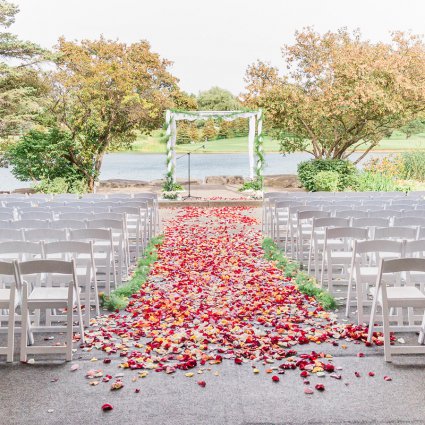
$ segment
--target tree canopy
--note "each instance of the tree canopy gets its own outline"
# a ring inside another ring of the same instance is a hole
[[[359,32],[350,33],[345,29],[320,35],[310,28],[295,33],[295,43],[282,49],[286,67],[285,75],[281,75],[278,69],[260,61],[248,67],[246,75],[247,91],[243,97],[249,106],[262,107],[266,110],[267,118],[281,142],[282,152],[307,151],[317,158],[346,158],[360,147],[366,148],[363,156],[396,128],[402,127],[424,112],[425,104],[425,49],[422,40],[418,37],[397,32],[393,34],[391,44],[363,41]]]
[[[202,110],[222,111],[237,110],[241,107],[240,103],[236,97],[230,91],[223,89],[219,87],[213,87],[206,91],[200,92],[197,98],[198,108]]]
[[[15,16],[19,10],[17,6],[4,0],[0,0],[0,139],[18,135],[31,127],[37,117],[43,110],[45,106],[48,89],[43,73],[35,66],[48,58],[47,52],[32,42],[19,40],[17,36],[6,30],[15,22]]]
[[[129,146],[136,138],[138,132],[145,132],[162,126],[164,110],[171,107],[182,107],[190,109],[195,101],[180,91],[177,80],[168,70],[171,62],[154,53],[146,40],[130,44],[107,40],[102,37],[96,41],[84,40],[78,43],[67,41],[61,38],[55,52],[57,69],[52,75],[55,102],[53,112],[57,120],[57,125],[70,133],[73,143],[69,145],[69,160],[85,177],[90,188],[93,188],[94,182],[98,176],[104,155],[109,150]]]

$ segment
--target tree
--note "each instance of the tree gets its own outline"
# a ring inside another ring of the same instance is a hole
[[[409,138],[413,135],[423,133],[425,132],[425,119],[423,118],[421,119],[416,119],[412,121],[411,121],[399,129],[401,132],[405,134],[407,138]]]
[[[203,128],[203,138],[207,140],[212,140],[216,138],[217,136],[217,131],[215,127],[214,122],[212,119],[208,119],[205,123],[205,124]]]
[[[190,140],[194,142],[198,142],[200,139],[200,132],[194,122],[191,122],[189,125],[189,132]]]
[[[177,144],[187,144],[191,142],[191,136],[190,132],[191,132],[189,123],[184,121],[179,121],[177,131],[177,136],[176,140]]]
[[[20,140],[9,148],[6,154],[6,159],[13,165],[12,174],[17,178],[23,181],[31,180],[34,182],[45,180],[51,181],[57,178],[63,178],[72,181],[82,180],[83,176],[70,160],[69,153],[73,143],[71,133],[54,128],[47,131],[31,130],[24,135]]]
[[[16,14],[20,11],[17,6],[4,0],[0,0],[0,121],[0,139],[7,145],[9,136],[17,136],[32,126],[46,105],[49,87],[37,65],[48,58],[47,52],[34,43],[19,40],[15,35],[4,30],[14,23]]]
[[[219,128],[217,136],[219,139],[223,139],[231,137],[233,137],[233,133],[232,126],[230,121],[221,120],[219,126]]]
[[[224,89],[217,87],[213,87],[206,91],[200,92],[197,99],[198,107],[201,110],[223,111],[236,110],[240,109],[240,103],[234,95],[230,92]]]
[[[395,128],[399,128],[415,118],[425,110],[425,50],[423,42],[417,36],[394,33],[391,44],[377,43],[362,40],[358,32],[351,34],[344,29],[334,33],[330,32],[321,35],[308,28],[295,34],[295,45],[283,47],[283,55],[286,62],[287,75],[281,77],[277,69],[262,62],[249,66],[246,73],[247,90],[244,99],[248,105],[265,108],[267,117],[280,141],[282,152],[307,151],[317,158],[347,158],[361,146],[366,149],[356,162],[360,160]]]
[[[190,109],[197,105],[194,100],[178,89],[178,81],[168,70],[171,62],[162,58],[151,50],[150,44],[146,41],[137,42],[129,45],[115,41],[108,41],[102,37],[96,41],[84,40],[80,42],[70,42],[61,38],[57,47],[57,70],[53,74],[55,104],[53,110],[57,119],[58,125],[70,133],[73,143],[70,145],[68,155],[72,164],[85,178],[89,188],[93,189],[95,181],[98,177],[104,155],[109,150],[130,146],[135,139],[138,131],[147,132],[161,126],[165,109],[172,107],[182,107]]]

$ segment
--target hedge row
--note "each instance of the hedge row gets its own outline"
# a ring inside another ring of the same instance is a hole
[[[163,236],[159,236],[151,239],[145,250],[145,255],[140,259],[138,264],[131,279],[111,292],[110,296],[103,295],[101,298],[102,307],[104,307],[111,311],[123,309],[129,304],[129,297],[138,292],[147,279],[152,265],[158,259],[158,247],[163,243]]]

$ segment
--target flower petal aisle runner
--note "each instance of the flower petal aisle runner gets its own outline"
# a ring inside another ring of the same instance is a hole
[[[201,381],[195,381],[201,389],[207,386],[209,375],[219,375],[219,363],[232,362],[237,367],[251,367],[254,374],[260,374],[273,385],[278,383],[285,372],[299,373],[305,384],[304,393],[309,394],[326,389],[322,383],[310,388],[308,378],[312,374],[340,379],[341,375],[332,355],[326,353],[326,347],[334,353],[345,348],[351,343],[365,343],[367,334],[364,327],[338,322],[335,314],[322,309],[315,299],[299,292],[294,284],[272,262],[265,260],[261,246],[262,238],[254,210],[247,207],[187,208],[173,210],[173,218],[165,223],[164,240],[145,286],[133,296],[125,311],[117,312],[94,319],[86,334],[86,344],[81,348],[85,351],[101,350],[107,354],[104,363],[110,363],[110,359],[120,359],[120,368],[134,370],[113,376],[94,370],[88,378],[110,383],[112,390],[124,388],[123,378],[137,380],[153,371],[168,374],[181,373],[191,378],[195,373],[204,373]],[[382,345],[379,335],[375,334],[373,344]]]

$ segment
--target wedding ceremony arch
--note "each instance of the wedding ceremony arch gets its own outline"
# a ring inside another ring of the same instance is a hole
[[[262,128],[263,114],[261,109],[253,111],[183,111],[170,109],[166,111],[167,159],[166,157],[167,169],[166,179],[167,184],[171,185],[175,183],[176,157],[175,147],[177,138],[177,121],[185,120],[190,121],[214,119],[221,119],[227,121],[232,121],[239,118],[245,118],[249,120],[248,146],[249,166],[249,176],[251,180],[259,180],[261,183],[263,178],[264,158]]]

